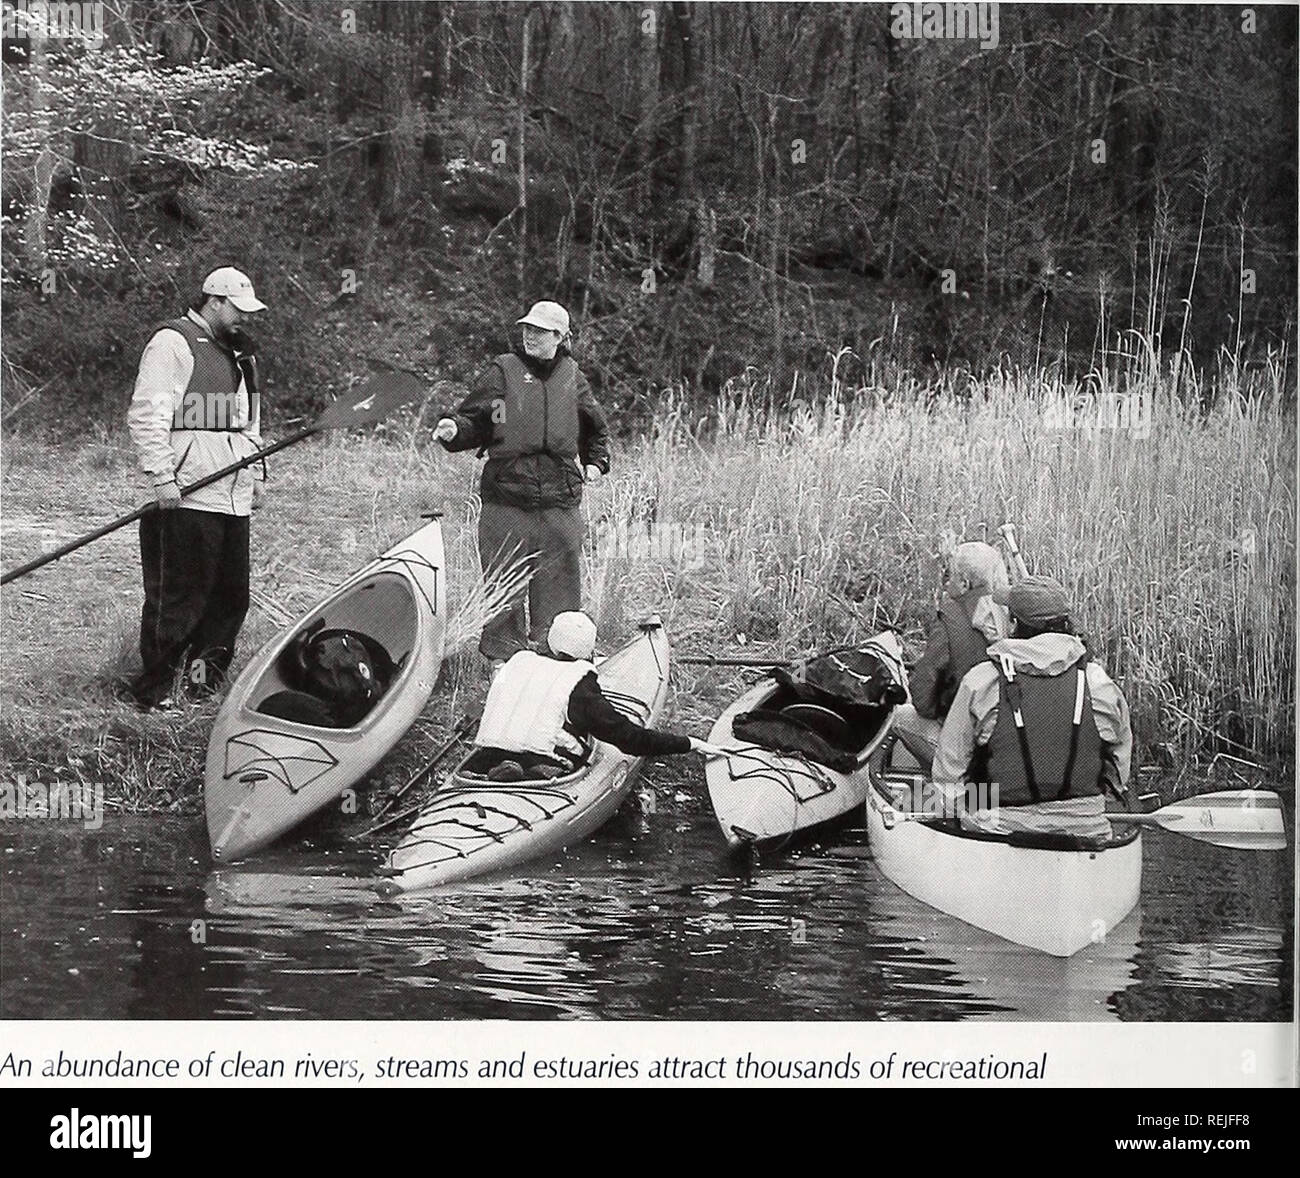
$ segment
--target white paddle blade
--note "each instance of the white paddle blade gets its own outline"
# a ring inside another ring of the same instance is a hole
[[[1287,844],[1280,796],[1269,791],[1247,789],[1215,792],[1173,802],[1155,813],[1160,825],[1172,831],[1221,846],[1245,849],[1284,849]]]

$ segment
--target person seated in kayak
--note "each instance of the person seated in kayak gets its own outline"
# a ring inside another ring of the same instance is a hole
[[[909,676],[910,701],[896,709],[892,725],[911,754],[928,773],[931,766],[944,719],[968,670],[984,661],[989,642],[1006,637],[1011,629],[1005,608],[994,601],[992,595],[1007,590],[1009,581],[1001,556],[993,546],[980,542],[958,544],[945,566],[946,590],[928,634],[926,647]]]
[[[1122,797],[1128,785],[1133,742],[1128,705],[1118,687],[1094,660],[1072,626],[1070,605],[1063,587],[1051,577],[1028,577],[993,598],[1008,607],[1013,623],[1012,635],[989,644],[986,659],[964,675],[943,726],[933,763],[933,785],[955,804],[962,827],[992,832],[1064,833],[1081,837],[1106,837],[1112,829],[1104,814],[1106,790]],[[970,783],[994,783],[972,797]]]
[[[530,776],[553,777],[572,771],[584,755],[582,739],[593,738],[611,744],[625,754],[638,757],[682,754],[693,751],[716,753],[713,747],[693,737],[642,727],[615,708],[602,693],[593,659],[597,627],[586,614],[572,610],[555,616],[548,633],[549,656],[526,649],[515,653],[494,675],[474,743],[506,755],[488,774],[493,780],[520,780]]]

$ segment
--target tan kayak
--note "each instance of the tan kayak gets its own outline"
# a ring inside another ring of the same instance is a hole
[[[300,621],[282,631],[243,670],[220,709],[210,738],[205,775],[205,804],[213,858],[224,863],[251,855],[342,795],[343,791],[363,778],[399,740],[427,704],[442,662],[446,625],[446,581],[443,542],[440,523],[435,519],[364,567]],[[336,728],[284,718],[262,710],[293,686],[286,678],[287,653],[298,634],[321,625],[359,633],[383,648],[397,672],[371,710],[351,727]]]

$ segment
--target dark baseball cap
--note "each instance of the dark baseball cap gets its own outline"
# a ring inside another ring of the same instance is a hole
[[[1053,578],[1042,576],[1028,576],[1006,589],[1000,589],[993,592],[993,599],[1008,608],[1012,616],[1025,622],[1038,623],[1070,616],[1071,612],[1070,602],[1062,585]]]

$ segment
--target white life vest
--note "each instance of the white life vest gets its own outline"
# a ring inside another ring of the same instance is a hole
[[[552,757],[559,748],[573,750],[576,742],[564,729],[571,692],[580,680],[596,669],[591,662],[560,660],[528,651],[518,651],[497,673],[491,684],[474,744],[515,752],[529,752]]]

